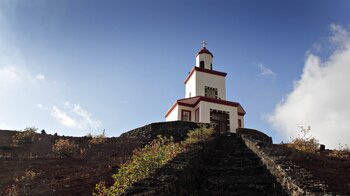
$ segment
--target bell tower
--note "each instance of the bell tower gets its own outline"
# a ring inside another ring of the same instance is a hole
[[[207,42],[203,41],[202,41],[202,48],[196,55],[196,67],[204,68],[210,70],[212,70],[212,62],[213,56],[211,52],[207,49],[206,48]]]
[[[219,71],[213,69],[212,64],[213,55],[206,47],[206,42],[203,40],[201,50],[195,55],[196,63],[195,65],[188,74],[184,81],[185,87],[185,98],[177,100],[170,108],[165,115],[166,121],[178,121],[176,120],[207,123],[211,123],[217,131],[222,133],[231,132],[235,132],[237,128],[244,127],[244,118],[245,112],[243,108],[239,103],[226,100],[226,73]]]

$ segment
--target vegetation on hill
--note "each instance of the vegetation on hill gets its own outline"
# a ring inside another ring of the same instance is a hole
[[[105,131],[104,129],[102,133],[97,135],[93,135],[89,134],[88,137],[91,138],[90,141],[91,144],[100,144],[106,141],[107,137],[105,133]]]
[[[159,137],[143,148],[135,151],[130,161],[122,165],[119,169],[117,173],[113,175],[114,182],[111,187],[106,187],[103,181],[98,184],[97,183],[94,195],[119,195],[123,193],[126,189],[134,183],[149,176],[152,172],[164,165],[180,153],[186,150],[190,145],[198,142],[202,142],[210,138],[214,134],[213,128],[204,126],[189,132],[187,139],[182,142],[174,142],[172,137],[157,136]]]
[[[78,145],[75,144],[75,142],[68,139],[58,139],[52,147],[52,151],[58,156],[62,158],[71,157],[76,153],[78,149]]]
[[[301,134],[296,138],[292,139],[292,140],[289,144],[276,145],[277,150],[276,151],[279,155],[284,156],[289,160],[310,172],[317,179],[324,181],[329,187],[330,191],[332,191],[348,195],[350,194],[350,150],[347,145],[338,147],[340,148],[332,150],[327,149],[321,150],[319,141],[310,134],[312,128],[308,127],[307,128],[300,126],[300,130]]]
[[[36,134],[37,128],[33,127],[28,127],[21,131],[16,133],[12,138],[12,141],[14,145],[27,145],[34,142],[34,139]]]

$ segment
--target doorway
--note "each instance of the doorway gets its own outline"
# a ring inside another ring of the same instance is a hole
[[[212,110],[211,108],[210,113],[210,120],[214,127],[215,131],[219,132],[220,133],[227,133],[230,129],[229,124],[229,112],[222,111],[216,110]]]

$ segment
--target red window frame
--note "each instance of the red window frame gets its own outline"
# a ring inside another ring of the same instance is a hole
[[[186,121],[188,120],[184,120],[184,113],[187,112],[189,113],[189,120],[187,121],[190,121],[191,121],[191,111],[189,110],[183,110],[185,109],[181,110],[181,120],[182,120]]]

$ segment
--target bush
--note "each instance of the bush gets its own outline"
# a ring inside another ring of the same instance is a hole
[[[93,136],[90,134],[91,139],[90,142],[92,144],[100,144],[106,141],[107,137],[106,138],[105,130],[103,130],[103,132],[101,134]]]
[[[312,135],[308,136],[311,129],[311,128],[309,125],[308,128],[304,128],[303,126],[299,126],[300,128],[301,135],[299,134],[298,138],[293,139],[291,143],[287,145],[290,147],[299,151],[307,153],[315,153],[318,151],[319,145],[318,140],[311,136]]]
[[[329,157],[333,157],[341,159],[348,159],[350,156],[350,150],[349,146],[345,144],[344,146],[339,144],[339,146],[337,150],[332,150],[328,155]]]
[[[15,134],[12,138],[13,144],[18,145],[26,145],[34,142],[34,139],[36,134],[37,128],[31,127],[27,127],[22,131]]]
[[[184,142],[183,140],[183,145],[189,145],[191,144],[205,141],[211,137],[214,133],[214,128],[212,127],[203,125],[201,127],[191,131],[186,135],[188,136],[187,138]]]
[[[184,142],[180,143],[174,143],[172,136],[169,138],[161,136],[154,140],[148,145],[141,149],[135,150],[133,155],[130,161],[122,165],[119,169],[117,173],[112,176],[114,180],[114,184],[110,187],[107,188],[103,182],[97,183],[93,195],[121,195],[125,190],[127,188],[135,182],[139,181],[149,176],[156,169],[161,167],[180,153],[186,150],[187,147],[191,144],[204,141],[208,139],[212,136],[213,132],[213,128],[203,127],[189,132],[188,137]]]
[[[67,157],[71,157],[77,152],[78,148],[78,146],[73,142],[75,141],[69,141],[69,139],[60,139],[56,141],[52,148],[52,151],[57,155],[64,158]]]

